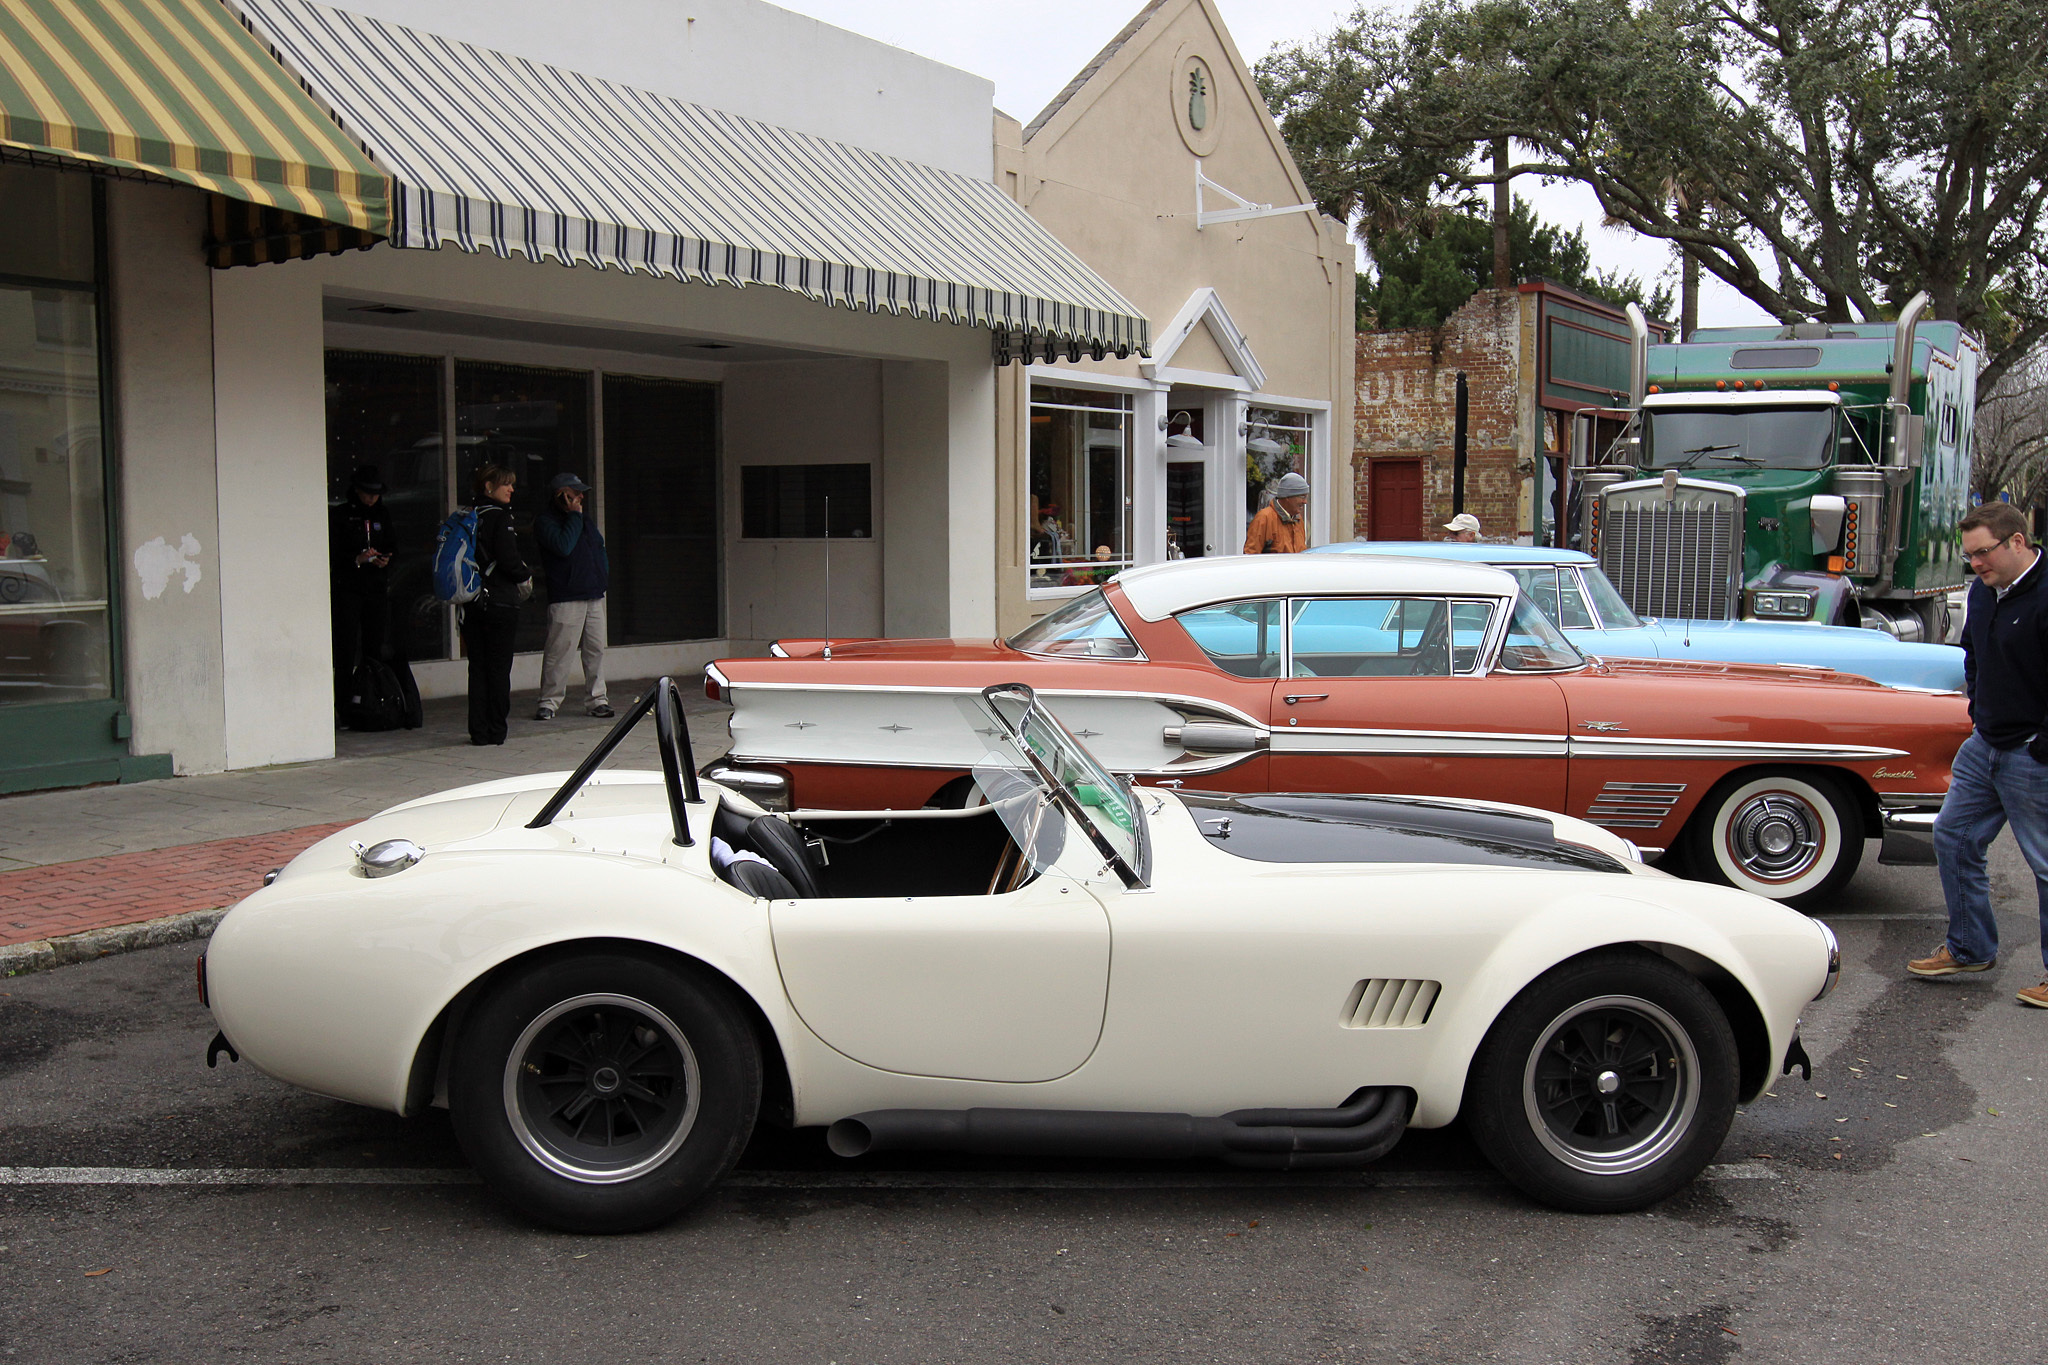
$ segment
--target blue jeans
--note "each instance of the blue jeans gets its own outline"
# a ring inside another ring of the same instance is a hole
[[[1973,731],[1961,746],[1952,766],[1952,781],[1934,827],[1935,852],[1949,917],[1947,947],[1957,962],[1992,962],[1998,953],[1998,928],[1989,902],[1986,851],[2009,820],[2015,837],[2034,874],[2040,909],[2044,966],[2048,966],[2048,766],[2033,760],[2024,744],[2001,752]]]

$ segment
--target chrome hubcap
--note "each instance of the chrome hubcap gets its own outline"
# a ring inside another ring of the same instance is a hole
[[[1746,873],[1761,880],[1780,881],[1795,879],[1812,869],[1822,853],[1825,840],[1821,815],[1805,801],[1786,792],[1762,793],[1746,801],[1733,812],[1728,824],[1727,839],[1733,858]]]

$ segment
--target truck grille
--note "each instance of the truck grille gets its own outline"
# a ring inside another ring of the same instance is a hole
[[[1647,616],[1722,620],[1734,618],[1738,606],[1743,522],[1743,493],[1728,485],[1680,479],[1674,495],[1668,498],[1661,480],[1621,483],[1603,491],[1598,537],[1600,566],[1635,612]]]

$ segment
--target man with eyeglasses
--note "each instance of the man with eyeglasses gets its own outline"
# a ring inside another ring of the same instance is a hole
[[[1978,582],[1970,586],[1962,644],[1973,729],[1953,761],[1950,787],[1935,825],[1934,844],[1949,917],[1947,939],[1931,956],[1909,962],[1909,973],[1929,977],[1984,971],[1996,964],[1999,931],[1989,901],[1986,851],[2008,822],[2035,876],[2041,921],[2044,968],[2048,968],[2048,595],[2041,592],[2040,552],[2028,542],[2026,519],[2009,504],[1995,502],[1976,507],[1960,521],[1961,545]],[[2017,992],[2020,1003],[2048,1009],[2048,980]]]

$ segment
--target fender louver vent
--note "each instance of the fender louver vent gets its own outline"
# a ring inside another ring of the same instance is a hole
[[[1349,1028],[1419,1028],[1426,1024],[1441,990],[1440,982],[1409,979],[1370,979],[1358,983],[1351,992],[1341,1016],[1343,1026]]]
[[[1687,784],[1608,782],[1588,808],[1586,818],[1591,822],[1610,828],[1654,829],[1660,827],[1669,816],[1686,788]]]

